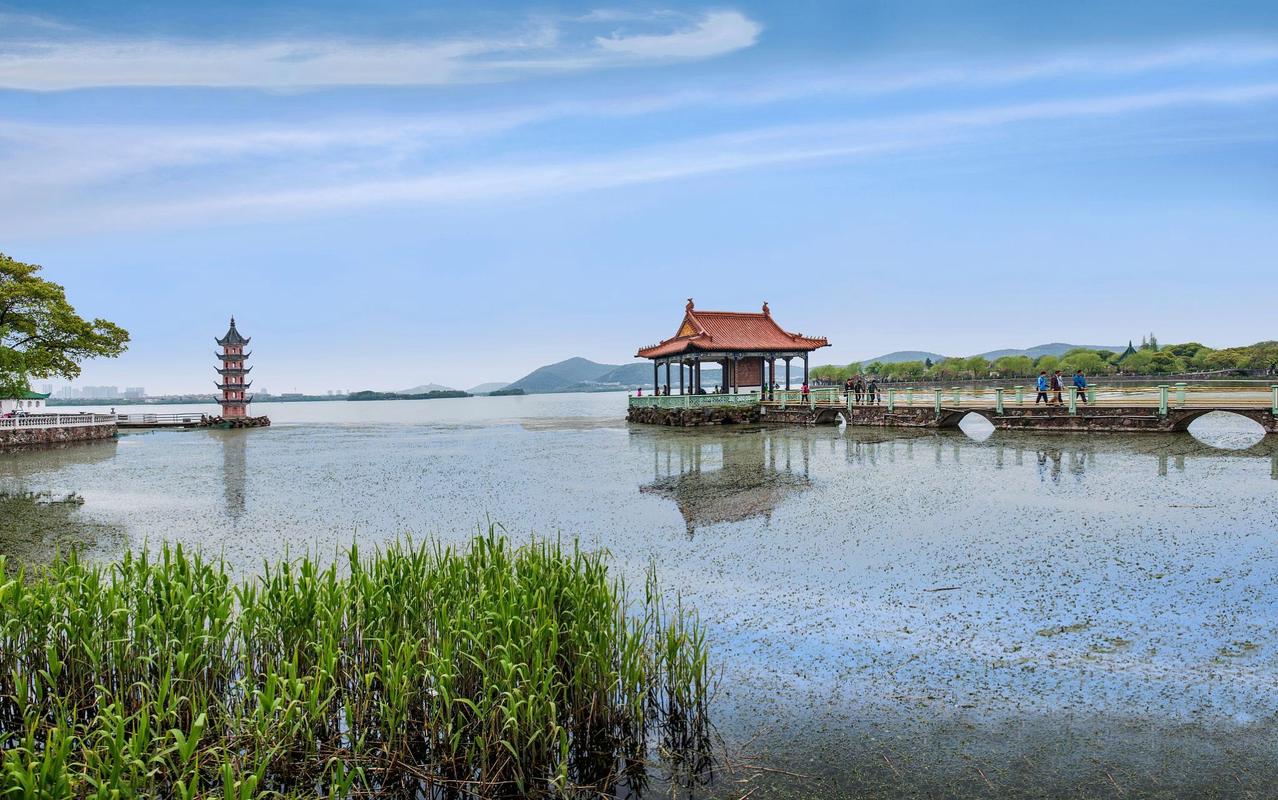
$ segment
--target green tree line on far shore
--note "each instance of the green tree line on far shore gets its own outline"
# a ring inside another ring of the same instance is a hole
[[[875,362],[816,366],[810,373],[818,381],[840,383],[858,375],[870,375],[887,380],[977,380],[985,378],[1007,378],[1030,377],[1042,371],[1074,373],[1078,369],[1091,376],[1124,374],[1133,375],[1165,375],[1204,372],[1251,370],[1278,370],[1278,341],[1265,341],[1242,347],[1214,349],[1196,342],[1160,346],[1152,335],[1134,352],[1125,354],[1111,351],[1076,348],[1061,355],[1045,355],[1034,358],[1024,355],[1006,356],[992,360],[979,356],[946,358],[938,361]]]

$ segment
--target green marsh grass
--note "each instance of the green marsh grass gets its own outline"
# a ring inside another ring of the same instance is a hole
[[[670,774],[699,775],[709,768],[708,699],[711,675],[703,629],[678,605],[668,610],[652,570],[641,598],[629,598],[600,555],[552,541],[515,547],[492,528],[461,551],[405,540],[366,556],[352,547],[342,569],[308,558],[268,563],[257,577],[234,581],[223,563],[177,547],[133,554],[110,566],[95,566],[69,554],[36,571],[19,570],[0,580],[0,784],[6,798],[228,797],[534,797],[640,793],[654,763],[666,764]]]

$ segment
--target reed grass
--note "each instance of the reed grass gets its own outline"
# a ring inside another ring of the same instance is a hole
[[[0,785],[6,798],[249,797],[354,797],[374,794],[431,797],[591,796],[641,788],[654,758],[704,768],[710,739],[706,710],[711,678],[704,632],[679,605],[668,611],[653,570],[641,598],[629,599],[624,585],[610,577],[604,557],[553,541],[514,547],[493,528],[461,550],[404,541],[365,556],[352,546],[341,567],[308,557],[265,564],[258,577],[234,580],[223,562],[174,546],[132,554],[109,566],[91,565],[70,554],[37,571],[19,570],[0,582]]]

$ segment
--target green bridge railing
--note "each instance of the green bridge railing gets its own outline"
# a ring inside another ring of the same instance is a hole
[[[886,389],[880,387],[875,397],[866,392],[859,398],[845,393],[838,387],[818,387],[805,394],[797,390],[778,390],[763,398],[756,390],[749,393],[629,397],[629,407],[650,407],[674,409],[762,404],[770,408],[826,408],[839,406],[884,405],[889,412],[901,407],[933,407],[938,415],[942,409],[980,408],[1001,415],[1006,408],[1033,406],[1036,389],[1032,386],[987,388],[967,387],[917,389],[894,386]],[[1242,387],[1228,387],[1179,383],[1140,387],[1134,386],[1111,387],[1091,385],[1083,393],[1070,386],[1062,391],[1062,403],[1072,415],[1081,407],[1150,407],[1165,417],[1170,409],[1202,408],[1268,408],[1278,416],[1278,385],[1264,384]]]

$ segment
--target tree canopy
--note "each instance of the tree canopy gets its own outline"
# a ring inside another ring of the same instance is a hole
[[[1247,346],[1214,350],[1196,341],[1160,346],[1152,333],[1142,340],[1142,348],[1124,359],[1120,353],[1102,349],[1074,348],[1060,356],[1048,354],[1033,359],[1025,355],[1004,356],[991,363],[981,356],[945,358],[939,361],[874,362],[863,366],[855,363],[845,367],[831,366],[814,368],[813,374],[840,381],[851,375],[865,374],[893,380],[946,380],[981,379],[992,375],[1002,378],[1032,377],[1041,370],[1073,372],[1081,369],[1085,374],[1099,376],[1117,372],[1136,375],[1163,375],[1204,371],[1259,370],[1278,372],[1278,341],[1263,341]]]
[[[125,351],[130,335],[116,324],[100,318],[89,321],[80,317],[68,301],[63,287],[38,276],[41,266],[20,262],[0,252],[0,396],[14,396],[28,390],[30,379],[57,377],[72,379],[80,375],[80,361],[95,357],[115,357]]]

